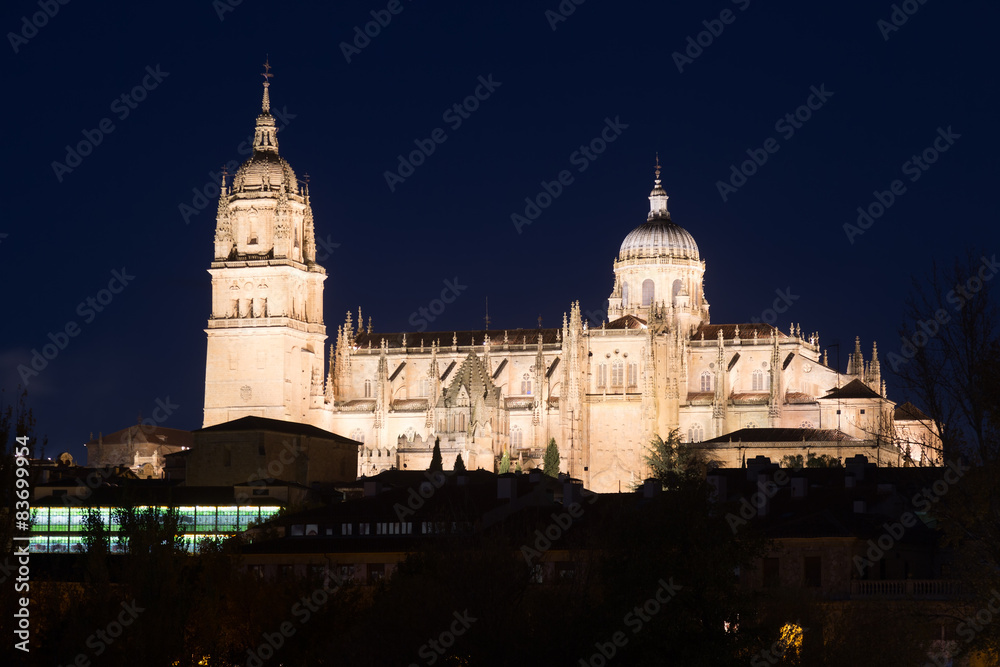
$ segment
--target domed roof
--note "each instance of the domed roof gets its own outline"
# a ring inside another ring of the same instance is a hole
[[[290,164],[273,151],[261,151],[255,150],[253,155],[236,172],[233,183],[234,192],[255,191],[284,191],[294,193],[298,192],[297,178]]]
[[[657,156],[656,175],[654,187],[649,196],[650,206],[647,222],[636,228],[627,235],[620,248],[619,260],[642,258],[651,258],[666,257],[695,260],[700,258],[697,244],[689,232],[672,222],[667,207],[668,196],[661,185],[659,160]]]
[[[674,223],[667,216],[652,218],[629,233],[624,240],[620,248],[619,259],[648,258],[667,257],[696,260],[700,258],[697,244],[689,232]]]

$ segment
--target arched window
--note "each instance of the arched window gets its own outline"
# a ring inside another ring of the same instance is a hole
[[[702,426],[699,424],[695,424],[689,427],[688,434],[688,441],[692,443],[696,443],[704,441],[704,432]]]
[[[597,383],[597,387],[602,388],[607,385],[607,364],[598,364]]]
[[[708,392],[712,391],[712,374],[708,371],[704,371],[700,377],[700,390],[703,392]]]
[[[671,295],[672,299],[672,303],[676,305],[676,298],[681,290],[682,284],[680,279],[674,279],[672,286],[672,293]]]
[[[622,285],[622,304],[623,308],[627,308],[629,304],[629,292],[628,283],[624,282]]]
[[[532,380],[530,374],[526,373],[522,376],[521,389],[521,395],[532,395]]]
[[[613,387],[621,387],[624,379],[623,374],[624,364],[620,361],[612,361],[611,376],[611,383]]]
[[[359,428],[354,430],[351,434],[351,439],[359,442],[364,443],[365,439],[364,432]]]
[[[650,279],[646,279],[642,284],[642,306],[646,307],[652,304],[654,300],[654,282]]]
[[[464,413],[459,413],[457,420],[457,431],[462,432],[466,430],[466,421]]]
[[[523,435],[522,430],[516,425],[511,427],[510,432],[510,438],[511,448],[521,448],[523,445]]]
[[[370,379],[365,381],[364,386],[364,394],[365,398],[371,397],[372,393],[372,384]]]
[[[752,376],[752,391],[763,391],[767,390],[767,376],[763,371],[758,369],[753,371]]]

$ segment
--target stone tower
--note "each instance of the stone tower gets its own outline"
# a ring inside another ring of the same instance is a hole
[[[322,406],[325,332],[322,305],[325,270],[315,262],[315,237],[307,184],[301,185],[289,163],[279,156],[276,123],[270,112],[269,89],[270,67],[266,64],[262,110],[256,121],[252,156],[238,169],[230,187],[224,175],[218,208],[214,257],[209,270],[212,281],[212,308],[206,331],[208,335],[204,427],[249,415],[307,423],[309,407]]]

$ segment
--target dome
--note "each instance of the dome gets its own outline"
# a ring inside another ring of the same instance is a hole
[[[666,257],[696,260],[700,258],[697,244],[689,232],[674,223],[667,216],[653,218],[636,228],[625,237],[620,249],[619,260],[638,258],[649,258]]]
[[[263,151],[255,150],[251,158],[244,163],[237,171],[233,183],[234,192],[255,191],[285,191],[291,193],[298,193],[299,188],[296,176],[290,164],[274,151]]]

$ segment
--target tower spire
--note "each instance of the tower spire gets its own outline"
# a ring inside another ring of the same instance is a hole
[[[264,78],[262,108],[263,113],[268,114],[270,110],[269,89],[269,79],[274,76],[270,72],[271,67],[269,64],[269,56],[263,66],[266,70],[261,73]]]
[[[670,218],[667,206],[668,195],[662,187],[661,182],[661,167],[657,151],[656,156],[654,187],[649,196],[650,206],[650,211],[648,215],[648,219],[659,218]]]

